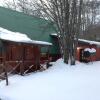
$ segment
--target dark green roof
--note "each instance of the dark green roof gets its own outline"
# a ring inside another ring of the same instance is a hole
[[[20,12],[15,11],[2,7],[0,7],[0,27],[7,29],[11,31],[20,32],[28,35],[31,39],[36,40],[51,42],[52,44],[52,38],[50,36],[51,33],[55,33],[55,29],[52,22],[45,20],[41,18],[33,17]],[[52,50],[52,53],[58,53],[56,52],[58,51],[54,50],[55,46]]]

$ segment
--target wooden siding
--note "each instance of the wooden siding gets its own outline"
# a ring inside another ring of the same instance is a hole
[[[13,42],[3,41],[3,44],[5,48],[5,51],[3,52],[5,56],[5,63],[7,67],[7,71],[9,72],[13,70],[15,68],[14,74],[15,73],[19,73],[23,74],[23,72],[25,72],[30,69],[32,69],[29,71],[34,71],[41,70],[41,66],[42,68],[41,64],[48,62],[48,57],[47,53],[45,59],[42,59],[41,50],[42,46],[34,44],[29,44],[17,43]],[[2,54],[2,52],[0,52],[0,63],[4,63],[3,62],[2,58],[4,57]]]
[[[95,45],[86,44],[82,43],[84,44],[79,43],[77,48],[77,52],[76,57],[77,55],[77,60],[81,61],[80,60],[80,53],[81,49],[90,48],[91,49],[92,48],[96,49],[96,54],[89,57],[88,59],[91,61],[100,61],[100,47],[99,47]]]

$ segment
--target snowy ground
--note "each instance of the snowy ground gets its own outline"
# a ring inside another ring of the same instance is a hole
[[[72,66],[63,64],[61,59],[54,63],[53,67],[52,67],[47,70],[43,72],[32,73],[32,74],[25,76],[20,76],[16,75],[9,78],[9,86],[5,86],[5,81],[2,81],[0,84],[0,96],[2,99],[3,100],[100,100],[100,62],[96,62],[87,64],[77,63],[77,65],[76,66]]]

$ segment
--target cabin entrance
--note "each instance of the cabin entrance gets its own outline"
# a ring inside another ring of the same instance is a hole
[[[84,49],[80,49],[79,58],[80,58],[79,61],[82,62],[84,61],[84,56],[83,55]]]
[[[81,62],[85,62],[86,63],[90,62],[90,52],[88,51],[83,50],[85,49],[80,49],[80,54],[79,52],[80,58],[79,62],[80,61]]]

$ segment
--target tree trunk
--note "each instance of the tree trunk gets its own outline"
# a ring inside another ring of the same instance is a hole
[[[64,49],[64,63],[68,64],[69,57],[69,53],[68,49]]]

